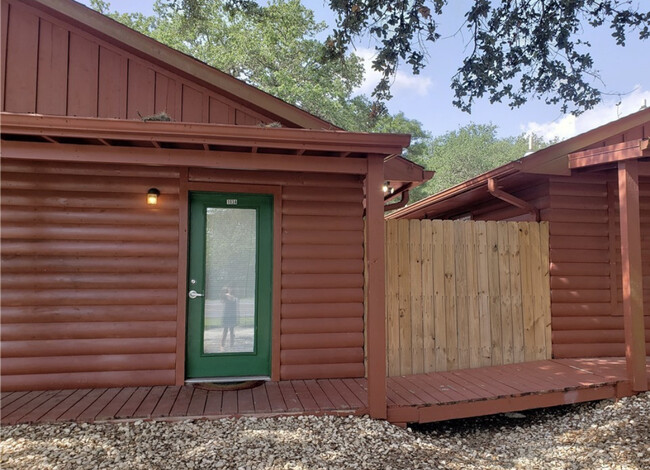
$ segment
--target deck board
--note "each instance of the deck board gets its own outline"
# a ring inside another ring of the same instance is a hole
[[[9,424],[13,424],[18,422],[22,422],[22,418],[30,415],[32,411],[38,408],[51,398],[55,397],[59,391],[54,390],[52,391],[47,391],[35,397],[6,416],[3,416],[3,421]]]
[[[302,406],[300,401],[290,381],[284,381],[279,383],[279,387],[281,392],[288,411],[293,412],[297,412],[302,410]]]
[[[132,418],[134,414],[149,393],[152,387],[141,387],[137,388],[131,396],[122,407],[115,415],[118,418]]]
[[[263,414],[271,412],[271,407],[267,392],[266,391],[266,387],[262,386],[263,387],[256,387],[252,389],[253,400],[254,404],[255,412],[258,413]]]
[[[271,411],[277,413],[286,412],[288,409],[279,386],[277,382],[269,382],[265,385],[265,389],[270,403]]]
[[[222,391],[194,385],[15,392],[2,393],[2,424],[72,421],[87,422],[112,420],[209,418],[307,414],[367,414],[367,380],[364,378],[271,381],[251,389]],[[632,393],[626,375],[625,358],[593,359],[586,358],[538,361],[516,364],[394,377],[387,378],[387,411],[389,420],[396,423],[427,422],[548,406],[624,396]]]
[[[207,396],[204,409],[204,415],[209,416],[215,416],[220,414],[222,409],[222,403],[223,395],[222,391],[214,390],[209,390]]]
[[[61,390],[56,393],[50,398],[39,406],[21,418],[20,417],[20,421],[27,423],[37,421],[43,416],[63,401],[75,391],[72,390]]]
[[[232,390],[228,390],[223,392],[222,401],[222,407],[221,412],[224,414],[231,415],[233,416],[237,414],[238,408],[238,400],[237,391]]]
[[[57,418],[57,421],[74,421],[102,395],[107,389],[93,389],[80,400],[63,413]]]
[[[249,388],[244,390],[237,390],[237,413],[241,415],[242,414],[255,414],[255,409],[254,402],[252,392]]]
[[[99,413],[120,393],[122,389],[116,388],[107,389],[96,401],[79,415],[77,419],[81,421],[87,421],[91,422],[95,420]]]
[[[95,420],[99,420],[99,421],[112,419],[116,416],[118,412],[122,407],[130,398],[137,388],[135,387],[127,387],[121,389],[109,403],[96,415]]]
[[[169,386],[165,389],[157,404],[150,414],[153,417],[159,417],[168,416],[181,388]]]
[[[19,398],[25,395],[30,392],[24,391],[20,391],[18,392],[3,392],[1,399],[0,397],[0,401],[2,408],[2,409]]]
[[[326,379],[318,379],[317,382],[321,389],[326,395],[332,404],[334,410],[340,410],[349,409],[350,405],[336,389],[330,381]]]
[[[187,416],[202,416],[205,412],[208,395],[208,391],[204,389],[196,388],[192,394],[192,398],[188,407],[187,412]],[[177,397],[180,392],[181,387],[173,387],[178,389],[176,393]],[[220,406],[221,399],[219,396],[219,408]]]
[[[2,407],[2,420],[3,422],[15,411],[26,405],[31,401],[43,393],[45,393],[41,391],[32,391],[27,393],[22,396],[17,400],[10,404]]]
[[[167,387],[165,386],[154,386],[150,391],[137,409],[133,415],[133,417],[138,418],[150,418],[153,412],[163,395]]]
[[[170,416],[186,416],[188,411],[194,389],[190,387],[183,387],[179,392],[170,413]]]

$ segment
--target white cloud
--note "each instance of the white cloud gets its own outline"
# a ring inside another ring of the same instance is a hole
[[[421,75],[415,75],[407,74],[398,70],[391,87],[393,94],[396,92],[411,92],[419,96],[427,96],[433,84],[431,78]],[[364,81],[360,87],[355,90],[357,93],[370,94],[381,79],[381,73],[372,68],[372,62],[375,56],[375,50],[364,48],[357,48],[353,53],[363,60],[365,72],[364,75]]]
[[[645,101],[650,105],[650,90],[643,90],[638,84],[632,93],[621,98],[614,98],[603,101],[593,109],[585,112],[579,116],[567,115],[553,121],[540,123],[532,121],[521,126],[522,132],[527,133],[531,132],[548,140],[555,138],[563,140],[585,132],[635,112],[639,110]]]

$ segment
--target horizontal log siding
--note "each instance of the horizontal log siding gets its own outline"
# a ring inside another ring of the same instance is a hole
[[[138,385],[170,385],[174,383],[176,352],[176,324],[178,237],[179,173],[174,169],[71,163],[27,162],[2,159],[2,166],[2,390],[49,389]],[[160,207],[146,207],[145,196],[149,187],[158,187],[162,194]]]
[[[10,112],[129,119],[165,112],[175,121],[249,125],[266,124],[272,120],[219,94],[218,90],[210,89],[89,35],[80,29],[13,0],[3,0],[2,55],[3,59],[2,80],[7,85],[3,87],[2,110]]]
[[[282,380],[293,379],[364,377],[364,341],[363,304],[364,300],[363,225],[363,186],[359,177],[322,174],[294,174],[278,172],[258,172],[190,170],[190,181],[195,182],[220,182],[267,185],[278,185],[282,187],[281,331],[280,375]]]
[[[555,177],[550,180],[550,208],[541,215],[550,223],[553,351],[554,357],[561,358],[596,356],[624,356],[625,350],[622,311],[620,245],[620,236],[616,172],[611,172],[598,175],[575,175],[569,178]],[[644,242],[642,249],[643,270],[646,275],[644,286],[644,306],[646,317],[647,349],[650,353],[650,284],[647,276],[650,272],[650,245]],[[641,202],[642,240],[648,239],[644,234],[650,233],[650,180],[641,179]]]

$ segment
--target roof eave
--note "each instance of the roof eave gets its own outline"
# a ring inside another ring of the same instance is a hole
[[[50,137],[70,137],[96,139],[118,139],[157,142],[180,142],[192,144],[206,144],[276,148],[300,152],[304,150],[340,152],[344,155],[351,152],[384,156],[398,154],[410,144],[410,136],[406,134],[378,134],[325,130],[285,128],[216,124],[171,122],[145,122],[137,120],[128,120],[8,113],[2,112],[2,134],[28,135]]]

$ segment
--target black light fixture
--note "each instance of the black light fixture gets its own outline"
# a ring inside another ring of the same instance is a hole
[[[158,201],[158,197],[160,196],[160,191],[156,188],[150,188],[147,193],[147,204],[150,205],[156,205]]]

